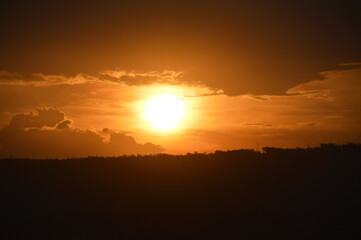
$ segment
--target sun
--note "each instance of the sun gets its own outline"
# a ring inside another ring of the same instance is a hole
[[[162,131],[166,131],[170,130],[175,129],[179,126],[180,121],[184,118],[185,112],[184,100],[176,95],[169,95],[165,94],[163,95],[157,95],[152,98],[146,102],[143,115],[143,118],[150,123],[153,129]]]

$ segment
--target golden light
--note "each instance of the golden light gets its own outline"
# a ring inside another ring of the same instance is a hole
[[[167,131],[175,129],[179,126],[180,122],[184,117],[185,113],[185,107],[184,100],[176,95],[166,94],[168,95],[157,95],[152,98],[146,102],[143,115],[143,118],[148,121],[151,125],[153,129],[161,131]]]

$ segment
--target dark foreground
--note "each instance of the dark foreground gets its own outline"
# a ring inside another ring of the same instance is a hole
[[[361,239],[361,199],[360,195],[361,145],[350,144],[341,146],[324,145],[320,148],[302,150],[298,149],[285,150],[268,148],[264,154],[248,150],[215,153],[207,155],[199,154],[189,154],[185,156],[160,155],[156,156],[108,158],[91,157],[86,159],[54,160],[27,160],[9,159],[0,161],[0,184],[1,198],[0,239],[332,239]]]

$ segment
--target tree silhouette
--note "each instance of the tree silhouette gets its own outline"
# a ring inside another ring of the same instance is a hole
[[[76,158],[65,160],[0,159],[1,222],[2,228],[0,232],[2,239],[212,239],[269,238],[275,236],[281,239],[329,238],[352,239],[360,238],[359,221],[361,216],[360,197],[361,144],[323,144],[319,147],[286,149],[270,147],[264,147],[262,152],[246,149],[208,153],[189,153],[185,155],[158,154],[154,155],[127,155],[116,157],[91,156],[87,158]]]

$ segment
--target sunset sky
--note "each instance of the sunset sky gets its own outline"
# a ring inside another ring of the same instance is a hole
[[[14,156],[39,158],[56,157],[61,158],[94,155],[110,156],[128,154],[207,152],[232,149],[270,146],[283,147],[304,147],[327,143],[361,142],[361,15],[358,1],[164,1],[37,1],[2,1],[0,9],[0,157]]]

